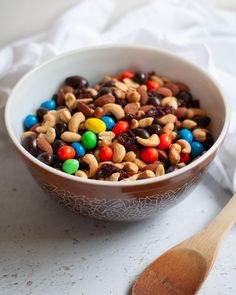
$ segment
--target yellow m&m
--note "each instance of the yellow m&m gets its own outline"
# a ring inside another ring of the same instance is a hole
[[[106,124],[101,120],[97,118],[90,118],[85,121],[85,127],[90,131],[92,131],[97,134],[106,130]]]

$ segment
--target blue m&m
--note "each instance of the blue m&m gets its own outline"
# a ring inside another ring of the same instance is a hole
[[[45,101],[39,106],[45,108],[49,110],[55,110],[57,105],[56,106],[56,101],[54,100],[49,100]]]
[[[38,123],[38,119],[36,115],[32,114],[29,114],[29,116],[28,114],[24,120],[24,126],[26,130],[27,128],[27,130],[31,128],[36,124]]]
[[[181,139],[183,139],[189,142],[190,144],[193,140],[193,136],[192,132],[188,129],[181,129],[178,134],[178,138]]]
[[[85,149],[81,143],[77,142],[73,142],[71,145],[74,149],[76,153],[77,156],[84,156],[85,154]]]
[[[190,143],[191,147],[191,154],[190,152],[191,157],[194,157],[192,158],[199,156],[200,154],[201,156],[204,150],[204,147],[201,143],[197,141],[194,141]]]
[[[108,116],[104,116],[100,118],[102,119],[101,120],[106,124],[106,130],[108,131],[110,130],[114,127],[115,123],[114,119],[112,117]]]

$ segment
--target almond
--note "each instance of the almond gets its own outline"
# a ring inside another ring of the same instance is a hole
[[[39,136],[36,140],[38,148],[43,151],[49,154],[53,154],[53,150],[50,144],[45,138],[46,137],[41,136],[43,137]]]
[[[86,118],[88,118],[92,116],[94,111],[94,110],[89,107],[89,106],[82,102],[79,102],[78,100],[77,105],[77,109],[78,111],[83,113]]]
[[[138,103],[128,103],[124,108],[125,114],[127,115],[131,114],[135,115],[137,113],[140,106],[140,104]]]
[[[111,94],[108,94],[101,96],[94,101],[94,104],[97,108],[97,106],[101,107],[106,104],[111,103],[115,103],[115,97]]]

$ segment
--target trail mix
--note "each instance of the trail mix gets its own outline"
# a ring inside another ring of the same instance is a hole
[[[162,175],[180,169],[200,156],[211,147],[214,141],[212,136],[207,128],[210,120],[205,111],[200,108],[199,100],[194,99],[188,87],[180,82],[173,82],[169,78],[157,76],[154,71],[150,73],[126,71],[115,77],[104,76],[104,80],[91,87],[85,77],[77,76],[72,76],[65,79],[63,87],[49,100],[43,102],[34,114],[29,114],[24,120],[24,127],[25,131],[22,136],[22,144],[26,150],[39,160],[50,166],[81,178],[88,178],[102,180],[121,181],[144,179]]]

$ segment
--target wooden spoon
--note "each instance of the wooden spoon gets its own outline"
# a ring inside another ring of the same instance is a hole
[[[215,260],[216,255],[225,235],[234,224],[236,221],[236,193],[222,210],[208,226],[198,233],[167,251],[145,269],[137,279],[134,284],[132,290],[132,295],[193,295],[197,292],[206,278]]]

